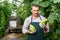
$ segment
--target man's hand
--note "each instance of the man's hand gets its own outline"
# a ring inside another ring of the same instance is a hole
[[[36,32],[37,31],[32,32],[28,30],[27,30],[26,34],[32,34]]]
[[[47,26],[46,25],[41,23],[39,24],[42,29],[43,29]]]
[[[27,30],[26,32],[28,35],[29,31],[29,30]]]

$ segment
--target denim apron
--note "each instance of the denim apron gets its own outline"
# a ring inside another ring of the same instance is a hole
[[[27,40],[44,40],[44,34],[42,29],[39,25],[39,22],[32,22],[32,18],[31,16],[31,20],[30,24],[31,24],[36,28],[36,32],[32,34],[28,34],[28,36]],[[41,17],[40,18],[41,20]]]

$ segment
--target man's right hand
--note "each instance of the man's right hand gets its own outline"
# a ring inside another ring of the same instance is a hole
[[[28,35],[29,31],[28,29],[26,33],[27,33]]]
[[[31,31],[27,30],[26,34],[33,34],[35,32],[29,32]]]

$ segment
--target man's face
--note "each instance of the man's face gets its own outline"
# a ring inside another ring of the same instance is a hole
[[[37,16],[39,13],[39,7],[33,6],[32,7],[32,11],[31,9],[32,15]]]

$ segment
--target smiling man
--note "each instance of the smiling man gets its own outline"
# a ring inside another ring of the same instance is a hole
[[[32,3],[31,10],[32,15],[31,15],[25,19],[24,24],[22,30],[22,31],[24,34],[28,34],[28,36],[27,40],[44,40],[44,33],[43,29],[39,26],[39,23],[40,21],[45,19],[46,18],[40,15],[39,14],[39,5],[33,4]],[[30,32],[29,27],[30,24],[34,26],[36,30],[35,32]],[[46,26],[47,29],[45,32],[49,32],[49,27],[48,23],[45,25],[44,23],[43,25]]]

